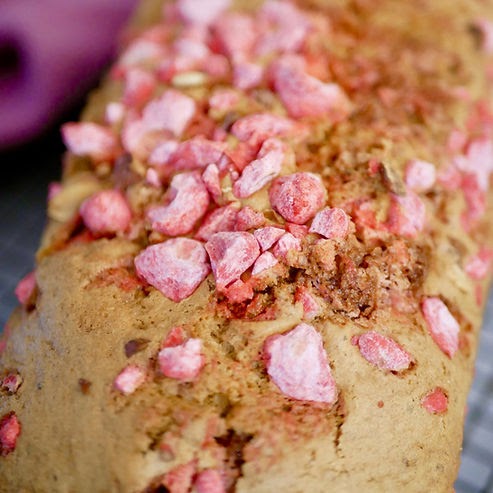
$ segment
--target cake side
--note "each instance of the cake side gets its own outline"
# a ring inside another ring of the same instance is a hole
[[[50,219],[39,254],[37,270],[18,291],[24,306],[14,316],[1,352],[0,478],[10,491],[182,491],[217,492],[326,491],[328,485],[336,491],[451,491],[458,467],[464,414],[492,257],[488,190],[493,158],[488,80],[488,7],[480,2],[461,2],[452,8],[427,2],[396,7],[394,1],[267,3],[262,7],[237,3],[240,14],[225,14],[227,2],[217,1],[201,12],[199,2],[184,0],[175,3],[150,2],[144,6],[119,59],[78,123],[63,128],[68,149],[63,182],[52,189],[48,212]]]

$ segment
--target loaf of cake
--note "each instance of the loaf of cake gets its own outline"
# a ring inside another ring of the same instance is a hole
[[[36,270],[21,280],[16,290],[21,305],[11,317],[0,344],[0,491],[11,493],[308,493],[452,492],[459,464],[465,409],[493,256],[490,179],[493,168],[493,109],[491,104],[493,68],[493,3],[477,0],[397,2],[393,0],[178,0],[174,2],[144,0],[124,35],[120,55],[77,122],[64,124],[62,134],[67,147],[62,180],[49,188],[47,225],[38,253]]]

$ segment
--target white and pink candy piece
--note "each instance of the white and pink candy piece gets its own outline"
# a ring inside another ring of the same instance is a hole
[[[23,379],[19,373],[15,372],[11,372],[3,378],[0,382],[0,389],[4,390],[10,394],[15,394],[21,385],[23,381]]]
[[[446,412],[448,408],[448,398],[444,390],[439,387],[436,387],[431,391],[423,398],[421,403],[423,408],[431,414],[442,414]]]
[[[196,105],[194,100],[180,92],[173,89],[168,89],[160,97],[149,102],[144,109],[142,119],[144,126],[147,131],[169,131],[176,137],[180,137],[194,116],[196,109]]]
[[[270,248],[285,234],[285,230],[277,227],[272,226],[268,226],[255,230],[253,234],[261,247],[262,253]]]
[[[177,238],[147,247],[134,259],[137,274],[144,279],[172,301],[178,302],[190,296],[206,278],[210,270],[207,254],[202,244],[198,241],[187,238]]]
[[[198,220],[204,216],[207,210],[210,200],[208,192],[199,172],[188,172],[175,175],[171,181],[168,193],[171,198],[169,204],[152,208],[148,211],[147,216],[151,223],[152,229],[169,236],[175,236],[187,234],[192,230]]]
[[[385,370],[393,372],[400,372],[409,368],[413,361],[413,359],[408,352],[403,349],[400,345],[391,338],[383,335],[375,331],[368,331],[357,337],[355,342],[358,346],[361,355],[371,364],[381,370]]]
[[[441,350],[451,359],[456,353],[459,346],[459,332],[460,328],[458,322],[452,315],[443,301],[437,297],[427,297],[422,302],[421,309],[427,325],[428,330],[432,338]]]
[[[112,130],[108,128],[98,124],[90,122],[79,122],[77,123],[68,123],[63,126],[61,131],[64,142],[68,149],[74,154],[78,156],[89,156],[93,161],[98,162],[112,160],[117,156],[119,147],[116,137]]]
[[[165,376],[185,382],[192,381],[198,377],[205,363],[205,358],[202,353],[202,343],[201,339],[191,338],[181,344],[165,347],[158,352],[158,362],[160,370]]]
[[[270,251],[265,251],[258,257],[253,266],[252,271],[253,276],[257,275],[273,267],[278,264],[278,260]]]
[[[491,269],[491,265],[493,260],[493,250],[483,247],[478,252],[478,253],[468,258],[465,265],[465,271],[472,279],[477,280],[481,280],[485,278]]]
[[[291,117],[297,118],[308,117],[323,117],[335,123],[347,118],[351,110],[351,104],[348,98],[340,86],[334,83],[325,83],[303,71],[302,65],[297,57],[285,56],[281,60],[275,61],[270,70],[275,89]]]
[[[286,147],[283,142],[272,137],[264,142],[258,154],[257,158],[244,168],[240,178],[233,184],[233,192],[237,198],[245,198],[250,196],[261,189],[280,173],[284,159]]]
[[[241,141],[247,142],[253,146],[259,145],[266,140],[273,137],[280,137],[289,135],[295,130],[295,123],[290,119],[267,113],[259,113],[246,116],[236,121],[231,128],[231,133]]]
[[[329,239],[340,239],[344,238],[348,235],[350,223],[350,218],[345,212],[345,211],[339,208],[329,208],[327,207],[316,214],[313,220],[309,230],[310,233],[317,233]]]
[[[20,303],[25,306],[28,304],[35,290],[36,286],[36,282],[35,271],[32,271],[22,278],[18,283],[14,291],[15,295]]]
[[[209,255],[217,287],[221,288],[240,278],[241,274],[247,270],[257,259],[260,255],[260,251],[258,243],[253,235],[247,232],[221,232],[213,235],[205,245],[206,250]]]
[[[301,323],[288,332],[271,336],[266,339],[263,350],[268,374],[276,386],[287,396],[295,399],[333,404],[337,398],[337,391],[335,381],[332,375],[321,336],[314,327],[305,323]]]
[[[405,182],[408,188],[416,192],[425,192],[431,189],[435,183],[436,179],[436,169],[433,163],[422,160],[415,159],[410,161],[406,164],[405,175]]]
[[[0,457],[4,457],[6,456],[15,450],[17,440],[21,432],[21,425],[17,417],[15,412],[13,411],[5,415],[4,415],[0,421]]]
[[[194,487],[197,493],[226,493],[226,490],[223,478],[218,470],[214,469],[206,469],[198,474],[194,482]]]
[[[316,175],[306,172],[299,172],[275,179],[269,191],[269,195],[270,201],[274,209],[286,220],[298,224],[303,224],[310,220],[324,204],[326,199],[326,192],[320,178]]]
[[[145,382],[146,378],[146,373],[143,369],[136,365],[127,365],[118,375],[115,379],[113,383],[114,388],[120,392],[125,395],[129,395],[133,393]]]
[[[406,195],[402,196],[392,193],[387,224],[388,229],[394,234],[412,238],[416,237],[420,232],[424,230],[426,223],[426,209],[422,200],[413,192],[409,190]]]
[[[102,190],[94,194],[88,198],[81,204],[79,212],[85,225],[90,231],[96,235],[100,235],[113,234],[126,231],[129,226],[132,219],[132,213],[126,199],[120,191],[116,190]]]

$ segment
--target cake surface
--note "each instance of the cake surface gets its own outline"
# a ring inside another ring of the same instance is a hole
[[[38,255],[37,270],[19,283],[16,293],[22,306],[13,315],[0,345],[0,490],[8,492],[251,493],[283,492],[452,492],[459,462],[464,414],[493,254],[489,185],[493,164],[491,89],[493,41],[493,4],[477,1],[397,3],[391,0],[230,2],[226,0],[161,2],[144,1],[125,37],[121,54],[99,90],[93,94],[81,120],[61,129],[68,149],[61,181],[50,188],[47,226]]]

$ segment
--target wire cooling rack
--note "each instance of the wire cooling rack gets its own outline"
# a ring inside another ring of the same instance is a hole
[[[34,255],[45,220],[46,191],[49,182],[58,179],[60,156],[63,150],[57,131],[53,133],[24,148],[4,154],[0,154],[0,167],[3,179],[0,183],[0,329],[3,327],[16,303],[13,292],[18,280],[33,268]],[[493,290],[488,304],[476,368],[475,380],[469,396],[461,467],[456,484],[456,493],[493,493],[493,294]]]

